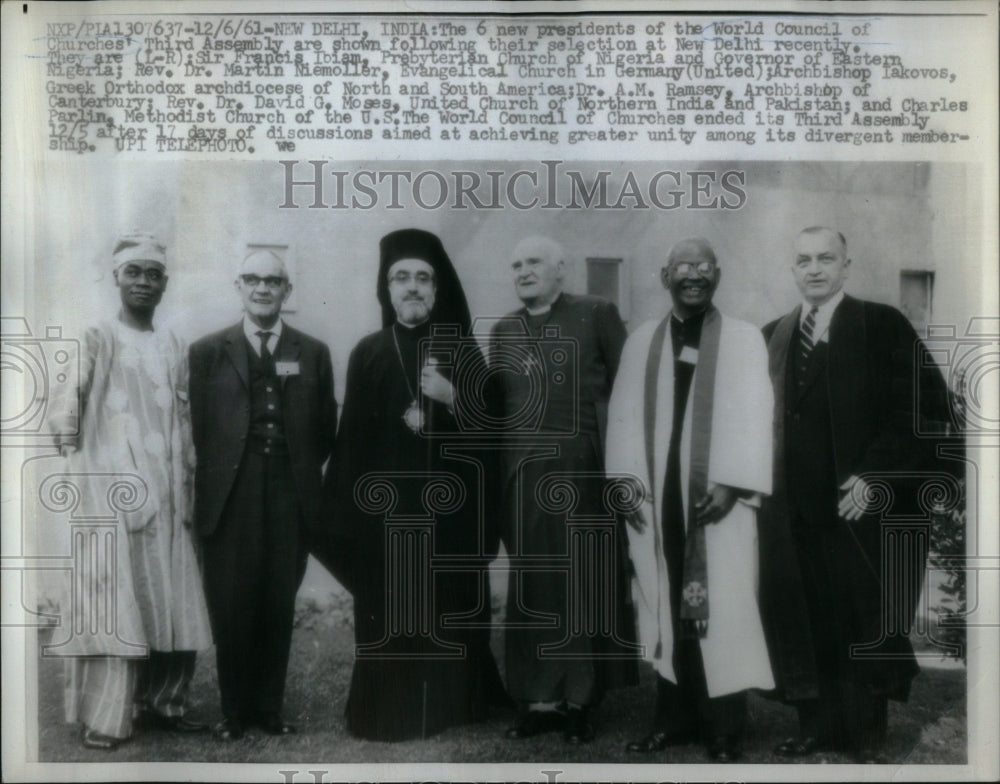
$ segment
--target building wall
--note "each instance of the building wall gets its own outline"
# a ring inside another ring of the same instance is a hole
[[[724,273],[715,303],[729,314],[762,325],[794,306],[798,298],[790,270],[793,239],[800,227],[827,224],[846,233],[853,262],[847,292],[898,305],[900,269],[935,271],[933,322],[960,323],[977,310],[981,291],[971,238],[978,235],[977,171],[963,166],[916,163],[648,163],[627,165],[642,184],[659,170],[744,170],[747,202],[740,210],[654,209],[457,210],[389,209],[384,203],[371,210],[307,209],[308,194],[299,195],[300,209],[277,209],[284,192],[284,169],[275,163],[123,163],[114,167],[75,161],[39,170],[43,187],[36,191],[34,257],[25,274],[35,295],[30,316],[36,325],[60,324],[71,330],[101,314],[113,314],[117,307],[109,260],[114,235],[123,230],[146,227],[162,235],[170,247],[170,281],[159,316],[189,340],[236,321],[240,304],[231,284],[248,242],[288,244],[296,265],[293,323],[331,344],[340,395],[350,349],[365,334],[380,327],[375,291],[379,237],[397,228],[416,226],[438,233],[457,268],[475,316],[496,317],[518,306],[510,280],[508,255],[519,238],[540,232],[561,241],[567,254],[569,290],[586,291],[586,257],[622,257],[629,328],[665,313],[668,302],[658,277],[669,247],[680,238],[702,235],[715,246]],[[610,170],[609,191],[617,194],[626,172],[625,164],[565,164],[591,179],[600,168]],[[540,169],[539,162],[491,164],[438,163],[441,170]],[[330,167],[345,170],[388,167],[387,163],[354,162]],[[395,169],[431,168],[400,163]]]

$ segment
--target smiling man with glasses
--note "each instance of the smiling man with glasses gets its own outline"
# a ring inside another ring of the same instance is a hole
[[[721,314],[711,303],[722,276],[716,255],[709,242],[698,238],[679,241],[669,253],[660,278],[673,303],[666,318],[645,323],[627,340],[610,404],[607,446],[608,475],[634,477],[638,508],[626,516],[630,554],[635,574],[633,591],[640,642],[657,675],[657,702],[649,734],[628,744],[628,752],[647,755],[677,744],[702,741],[714,762],[733,762],[740,757],[747,710],[746,691],[752,688],[770,689],[774,685],[755,589],[757,514],[761,494],[770,493],[772,398],[764,340],[756,327]]]
[[[328,346],[286,324],[279,314],[292,289],[283,260],[269,250],[256,250],[245,258],[234,283],[245,313],[240,323],[195,342],[190,352],[192,416],[197,457],[195,522],[203,543],[205,589],[215,637],[223,719],[214,732],[222,742],[241,738],[247,726],[254,725],[275,736],[296,732],[281,716],[296,594],[303,577],[308,550],[323,522],[321,495],[322,468],[332,450],[336,421],[332,366]]]

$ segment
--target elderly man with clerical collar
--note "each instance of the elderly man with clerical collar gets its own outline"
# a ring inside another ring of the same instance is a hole
[[[332,451],[336,427],[332,364],[328,346],[285,323],[279,313],[292,288],[283,260],[268,249],[252,251],[242,262],[235,284],[245,314],[238,324],[195,342],[190,351],[192,417],[197,454],[196,493],[196,522],[203,549],[205,587],[215,636],[223,721],[215,728],[217,738],[225,742],[241,738],[246,728],[254,725],[273,735],[287,735],[297,730],[281,717],[293,622],[295,595],[303,577],[309,548],[327,526],[321,490],[323,467]]]
[[[939,484],[944,468],[934,452],[935,439],[915,435],[949,418],[945,381],[905,316],[889,305],[856,299],[843,292],[852,264],[843,234],[827,226],[810,226],[797,235],[790,269],[803,300],[798,307],[765,327],[775,399],[774,494],[764,507],[761,530],[761,599],[780,697],[798,708],[799,733],[776,746],[777,755],[799,759],[826,750],[847,751],[858,762],[881,762],[888,724],[887,700],[907,700],[911,681],[919,671],[907,633],[912,624],[924,569],[925,550],[909,543],[921,541],[928,511],[920,505],[919,483],[931,479]],[[881,567],[894,563],[898,581],[890,591]],[[894,537],[883,536],[882,512],[894,518]],[[901,521],[916,520],[912,538],[900,532]],[[879,509],[879,498],[888,498],[892,508]],[[884,488],[873,494],[872,481]]]
[[[62,606],[63,630],[85,629],[64,643],[53,643],[61,656],[67,656],[66,719],[83,723],[83,746],[110,751],[131,735],[135,714],[147,725],[176,732],[197,732],[207,728],[185,717],[196,652],[212,643],[192,533],[192,479],[194,460],[188,404],[188,377],[185,347],[171,331],[154,325],[153,316],[168,284],[166,247],[151,233],[132,233],[119,237],[112,254],[112,272],[122,305],[116,317],[86,330],[78,387],[63,390],[53,405],[52,429],[67,458],[67,474],[80,478],[80,510],[105,510],[107,490],[101,478],[116,475],[141,478],[143,503],[121,514],[111,576],[100,571],[101,559],[84,559]],[[114,628],[115,636],[100,633]]]
[[[505,631],[507,690],[520,707],[516,723],[507,730],[508,739],[522,739],[561,729],[567,744],[589,743],[595,735],[592,712],[607,688],[634,683],[636,672],[631,613],[626,604],[627,591],[624,537],[606,506],[603,449],[608,400],[627,332],[615,305],[599,297],[564,292],[566,261],[563,249],[551,239],[537,236],[524,238],[513,250],[510,265],[515,291],[523,306],[497,322],[490,337],[491,402],[504,437],[496,488],[502,535],[510,561]],[[582,519],[607,521],[595,548],[583,545],[598,533]],[[570,508],[557,500],[566,482],[572,484]],[[554,564],[551,569],[539,568],[538,563]]]
[[[485,361],[471,331],[471,319],[462,286],[438,236],[419,229],[402,229],[382,237],[376,289],[384,328],[363,338],[351,353],[336,452],[336,468],[329,485],[335,520],[335,540],[351,554],[342,576],[354,597],[356,656],[346,708],[347,730],[354,736],[373,740],[394,741],[429,737],[449,727],[485,719],[489,707],[508,701],[489,645],[491,612],[487,569],[499,546],[482,489],[493,474],[493,453],[470,435],[457,418],[463,399],[484,376]]]
[[[722,275],[714,250],[704,239],[686,239],[672,247],[661,277],[674,305],[666,318],[642,324],[626,343],[610,406],[607,453],[608,476],[635,476],[641,504],[628,518],[631,562],[634,568],[633,596],[644,655],[656,671],[658,696],[650,734],[627,745],[630,752],[649,753],[673,744],[701,740],[714,761],[731,762],[739,758],[746,713],[746,690],[774,687],[755,591],[757,508],[760,495],[771,492],[771,395],[765,346],[759,329],[720,313],[711,303]]]

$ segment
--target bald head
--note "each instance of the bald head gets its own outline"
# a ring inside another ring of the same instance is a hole
[[[239,275],[248,274],[261,274],[260,270],[269,270],[267,274],[278,275],[287,278],[287,271],[283,259],[276,253],[270,249],[262,248],[254,250],[245,257],[240,265]]]
[[[563,259],[563,251],[561,245],[547,236],[533,235],[522,239],[518,242],[512,254],[514,258],[523,258],[530,255],[556,262]]]
[[[688,258],[697,258],[709,261],[713,264],[718,265],[716,254],[710,243],[706,240],[702,238],[696,237],[681,240],[671,247],[666,260],[668,266],[676,259],[682,256]]]

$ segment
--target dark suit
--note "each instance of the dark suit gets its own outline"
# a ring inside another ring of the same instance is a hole
[[[291,634],[295,595],[302,577],[309,546],[324,526],[321,486],[323,466],[330,454],[337,425],[332,366],[327,345],[284,324],[271,364],[260,357],[248,342],[241,323],[197,341],[190,350],[192,424],[197,455],[195,524],[203,545],[204,583],[215,636],[223,714],[244,721],[256,714],[280,712]],[[261,433],[276,432],[277,438],[264,438]]]
[[[800,307],[765,327],[775,399],[774,490],[762,513],[760,529],[761,607],[779,691],[785,699],[798,703],[803,734],[819,736],[836,746],[855,750],[880,744],[886,732],[886,698],[905,700],[918,668],[907,636],[921,586],[929,527],[918,521],[916,490],[936,467],[933,442],[917,437],[916,417],[929,414],[915,409],[915,401],[944,400],[943,378],[935,369],[917,375],[917,352],[925,350],[906,318],[892,307],[845,297],[833,313],[826,342],[817,343],[807,361],[798,361]],[[849,477],[866,475],[888,489],[888,501],[851,523],[838,516],[839,488]]]

